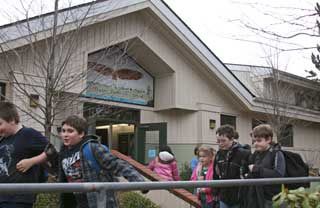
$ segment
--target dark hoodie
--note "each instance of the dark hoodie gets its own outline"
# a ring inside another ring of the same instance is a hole
[[[59,177],[59,182],[67,182],[66,176],[62,166],[62,160],[69,150],[80,147],[80,170],[82,174],[82,178],[84,182],[118,182],[118,177],[122,176],[129,181],[145,181],[143,177],[130,165],[125,161],[118,158],[114,156],[110,153],[97,141],[91,136],[86,136],[81,142],[80,144],[76,145],[70,149],[62,147],[58,157],[59,157],[59,167],[58,171]],[[114,191],[108,190],[109,191],[101,192],[89,192],[85,193],[88,204],[84,207],[93,208],[114,208],[118,207],[116,196]],[[76,208],[83,207],[84,204],[78,205],[78,207],[73,193],[61,193],[60,206],[62,208]],[[101,168],[101,172],[97,173],[96,169],[92,167],[91,161],[86,159],[83,153],[83,146],[88,143],[90,145],[93,155],[97,161]],[[46,152],[48,158],[58,158],[55,156],[49,154],[56,151],[48,149]],[[104,198],[104,193],[107,195]]]
[[[285,159],[279,144],[272,144],[268,150],[261,152],[256,151],[250,158],[249,161],[250,164],[254,164],[252,172],[249,174],[249,178],[275,178],[284,177],[286,168]],[[249,187],[247,196],[248,200],[246,208],[252,207],[263,208],[264,200],[271,201],[272,197],[281,191],[281,185],[270,185],[268,186],[255,186]]]
[[[238,179],[243,178],[243,175],[248,172],[248,160],[251,153],[250,150],[244,149],[239,143],[234,143],[229,150],[219,150],[216,155],[214,165],[214,180],[229,179]],[[240,198],[239,187],[231,187],[229,188],[222,188],[218,189],[218,193],[221,201],[222,201],[228,205],[235,205],[240,204]]]

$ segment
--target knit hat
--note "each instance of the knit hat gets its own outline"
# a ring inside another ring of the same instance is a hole
[[[159,158],[163,161],[167,162],[173,160],[174,158],[174,156],[173,155],[166,151],[163,151],[159,153]]]

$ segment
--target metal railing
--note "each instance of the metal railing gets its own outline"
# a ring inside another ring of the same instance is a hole
[[[274,178],[252,179],[219,180],[203,181],[172,181],[150,182],[122,182],[124,183],[116,182],[101,182],[79,183],[46,183],[42,184],[36,183],[23,183],[19,184],[5,183],[0,184],[0,193],[33,193],[68,192],[98,192],[110,190],[118,191],[129,190],[154,190],[184,188],[209,187],[223,187],[246,186],[251,186],[253,185],[258,186],[276,184],[304,183],[313,182],[320,182],[320,177],[298,177],[296,178]]]

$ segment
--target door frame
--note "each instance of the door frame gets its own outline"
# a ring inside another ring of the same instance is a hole
[[[137,135],[135,143],[137,144],[135,150],[136,154],[135,155],[136,160],[143,164],[144,164],[145,158],[145,151],[146,135],[146,131],[154,131],[158,130],[159,132],[159,146],[162,146],[167,145],[167,124],[166,122],[162,122],[160,123],[153,123],[139,124],[137,127]]]

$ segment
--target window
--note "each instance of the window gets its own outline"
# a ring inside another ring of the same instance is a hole
[[[293,147],[293,126],[290,124],[286,124],[288,125],[284,125],[280,130],[280,135],[278,139],[278,142],[282,145],[280,146],[289,147]]]
[[[1,83],[0,81],[0,100],[5,100],[5,91],[6,91],[5,87],[6,87],[5,83]]]
[[[220,120],[221,126],[224,125],[228,124],[232,126],[236,129],[236,118],[235,116],[225,115],[222,114],[221,117],[221,122]]]
[[[266,124],[267,122],[263,120],[256,119],[252,119],[252,129],[261,124]]]

